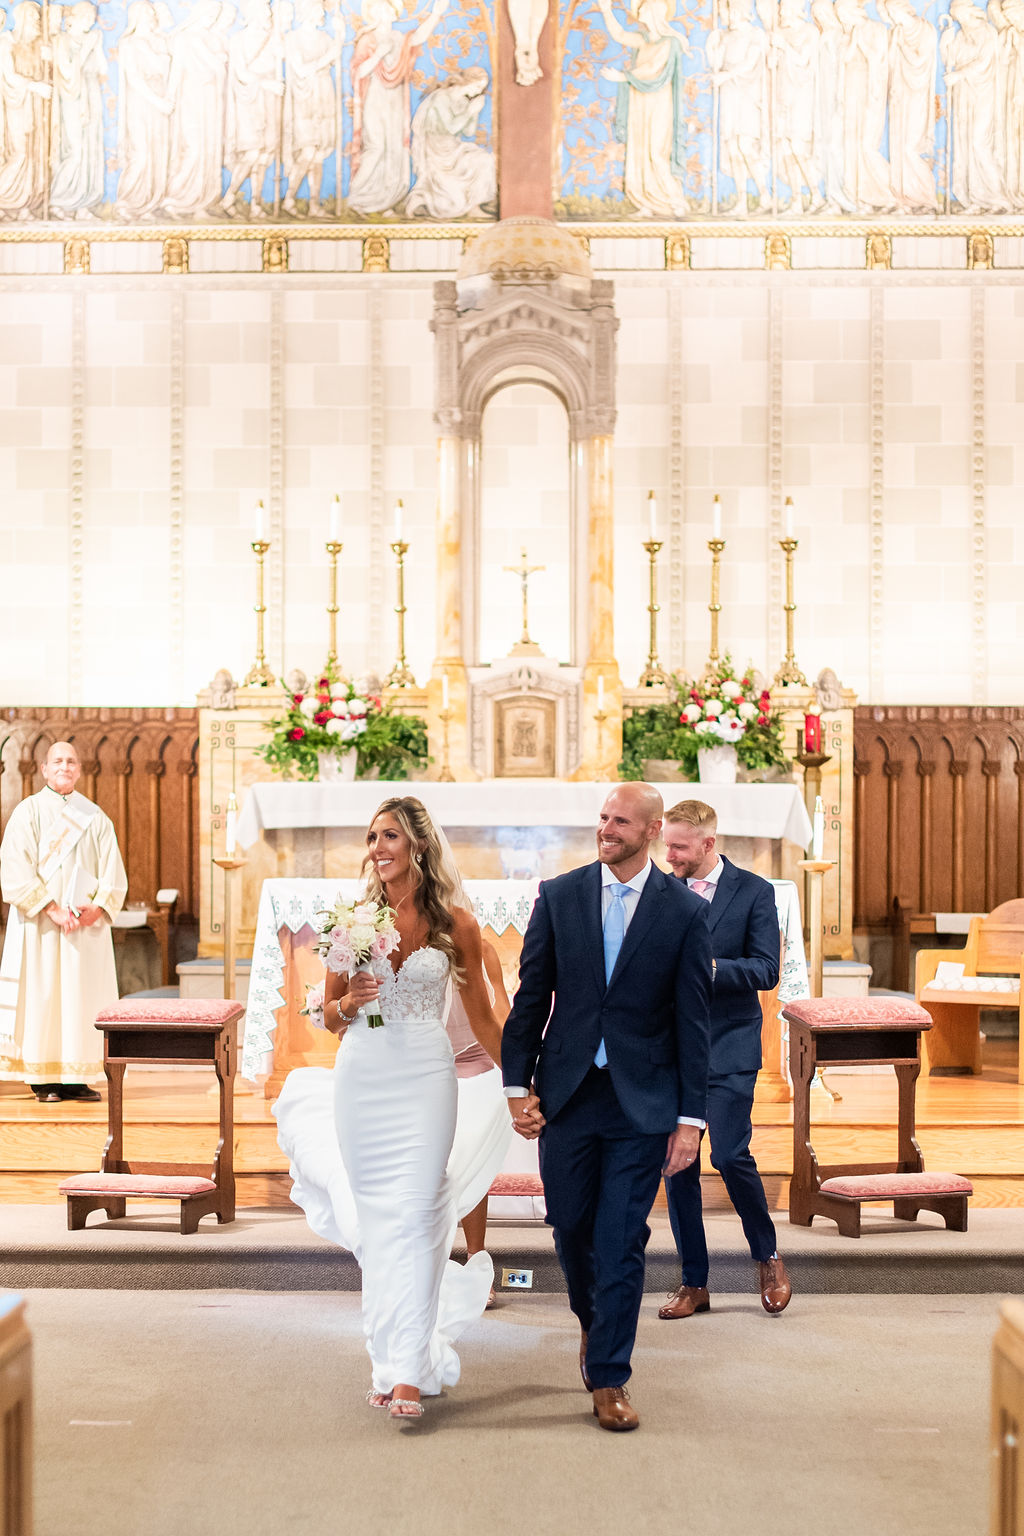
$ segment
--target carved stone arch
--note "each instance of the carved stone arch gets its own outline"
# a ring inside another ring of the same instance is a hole
[[[438,633],[433,682],[438,686],[442,670],[457,687],[467,686],[465,669],[494,659],[480,655],[479,589],[482,420],[485,408],[498,389],[516,383],[541,383],[560,397],[568,417],[571,664],[583,667],[583,689],[596,693],[599,674],[607,691],[618,691],[613,629],[611,444],[615,421],[615,316],[613,283],[593,277],[586,248],[574,234],[548,220],[509,219],[476,237],[466,251],[456,279],[435,284],[432,328],[435,338],[435,420],[439,429],[438,564]],[[581,771],[597,771],[598,735],[588,713]],[[452,756],[470,768],[469,741],[453,738]],[[618,756],[616,728],[605,731],[611,767]]]

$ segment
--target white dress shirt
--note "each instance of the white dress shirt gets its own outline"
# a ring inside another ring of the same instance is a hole
[[[629,881],[621,882],[606,863],[601,866],[602,882],[602,928],[610,907],[615,898],[611,893],[612,886],[626,885],[627,894],[621,897],[624,917],[624,931],[627,931],[652,868],[652,861],[648,859],[642,869]],[[511,1086],[504,1089],[506,1098],[526,1097],[529,1090],[516,1086]],[[677,1123],[696,1126],[702,1130],[707,1126],[704,1120],[679,1115]]]

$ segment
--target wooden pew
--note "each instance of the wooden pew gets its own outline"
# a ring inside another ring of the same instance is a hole
[[[921,950],[916,961],[915,998],[932,1017],[933,1027],[924,1038],[924,1053],[927,1072],[980,1073],[982,1068],[981,1008],[1005,1008],[1021,1013],[1021,974],[1024,957],[1024,899],[1017,899],[998,906],[987,916],[972,918],[966,945],[961,949]],[[965,984],[940,985],[934,979],[941,962],[963,964]],[[1018,1046],[1018,1081],[1024,1082],[1024,1060]]]

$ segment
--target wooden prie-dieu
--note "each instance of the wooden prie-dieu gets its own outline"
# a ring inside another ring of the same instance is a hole
[[[862,1203],[892,1200],[895,1217],[914,1221],[922,1209],[941,1213],[948,1229],[967,1230],[967,1198],[973,1191],[969,1181],[957,1174],[926,1171],[915,1133],[916,1084],[921,1070],[921,1034],[932,1026],[928,1013],[918,1004],[895,997],[871,998],[818,997],[789,1003],[782,1011],[790,1026],[790,1064],[794,1087],[794,1142],[789,1214],[791,1224],[810,1226],[816,1214],[833,1219],[844,1236],[860,1237]],[[811,1140],[811,1090],[818,1067],[892,1065],[898,1084],[897,1161],[821,1166]]]
[[[194,1233],[202,1216],[214,1213],[221,1224],[235,1220],[235,1190],[233,1160],[233,1097],[238,1021],[244,1013],[244,1005],[232,1000],[153,999],[120,1002],[98,1015],[95,1026],[104,1033],[104,1068],[108,1083],[108,1134],[99,1172],[74,1175],[59,1186],[68,1199],[68,1226],[73,1231],[84,1227],[89,1213],[100,1208],[114,1219],[126,1215],[126,1198],[179,1200],[181,1233]],[[145,1062],[149,1064],[197,1065],[207,1063],[215,1069],[219,1091],[219,1136],[212,1164],[126,1161],[123,1143],[123,1083],[126,1066]]]

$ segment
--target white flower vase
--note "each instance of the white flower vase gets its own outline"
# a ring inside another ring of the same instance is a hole
[[[318,778],[321,782],[330,783],[350,782],[355,779],[358,761],[357,747],[352,747],[339,754],[324,752],[318,753]]]
[[[697,753],[699,781],[704,783],[733,784],[737,778],[737,754],[735,746],[728,744],[721,744],[713,747],[699,748]]]

